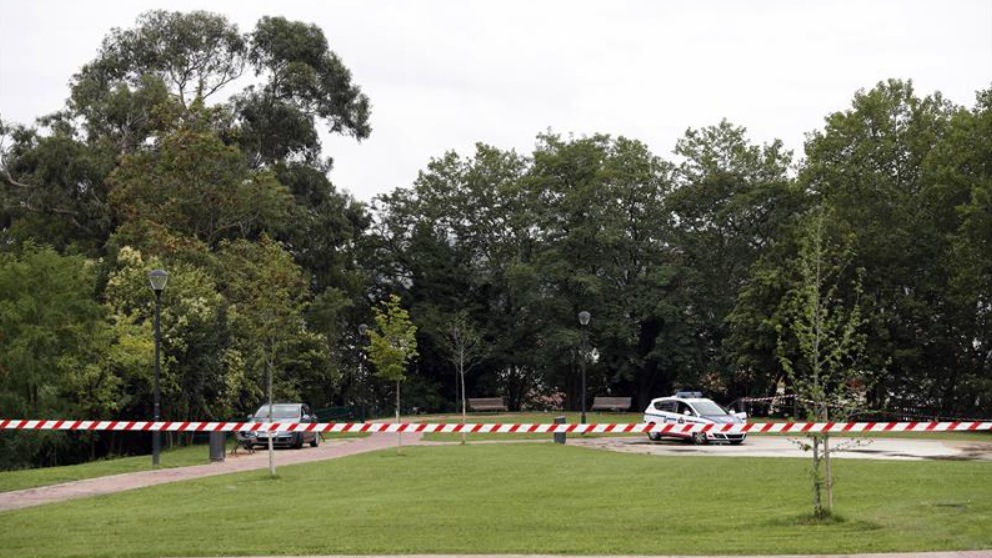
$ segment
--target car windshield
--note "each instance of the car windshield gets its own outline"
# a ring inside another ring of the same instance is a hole
[[[281,405],[277,404],[272,406],[272,420],[297,419],[300,417],[299,405]],[[262,420],[268,418],[268,405],[262,405],[254,415],[256,420]]]
[[[725,410],[714,402],[707,400],[702,400],[698,401],[693,401],[692,405],[701,416],[722,416],[727,414],[726,410]]]

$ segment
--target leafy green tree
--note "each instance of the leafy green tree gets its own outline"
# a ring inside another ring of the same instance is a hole
[[[114,28],[104,40],[98,56],[74,77],[72,105],[84,110],[93,109],[115,92],[125,89],[140,90],[151,76],[166,85],[170,93],[184,108],[217,93],[241,75],[244,68],[247,45],[244,37],[222,16],[202,11],[183,13],[158,10],[141,14],[134,29]],[[103,118],[88,118],[97,122]]]
[[[400,421],[401,404],[400,385],[406,378],[407,365],[418,355],[416,336],[417,327],[410,322],[409,313],[400,306],[400,298],[394,294],[373,309],[376,327],[366,330],[371,343],[368,349],[369,359],[375,367],[375,374],[379,377],[396,383],[396,422]],[[402,444],[399,438],[398,447]]]
[[[93,297],[97,284],[96,265],[78,256],[61,256],[49,247],[38,247],[28,243],[11,252],[0,252],[0,341],[0,417],[42,419],[85,418],[104,415],[117,410],[124,386],[121,380],[106,364],[106,354],[114,350],[114,339],[106,311]],[[28,465],[55,464],[76,459],[73,448],[86,438],[58,432],[32,434],[8,433],[0,439],[0,468],[14,468]]]
[[[339,396],[339,370],[348,357],[338,349],[348,321],[368,308],[364,296],[367,270],[360,266],[363,235],[371,221],[365,206],[337,191],[327,178],[331,160],[321,159],[317,125],[362,139],[369,135],[369,103],[318,27],[278,18],[263,18],[252,33],[242,33],[222,15],[156,11],[143,14],[133,28],[111,30],[96,57],[73,76],[65,109],[37,120],[41,130],[0,123],[0,246],[11,251],[23,241],[51,244],[58,250],[101,258],[92,300],[107,302],[106,329],[102,358],[75,379],[74,391],[85,390],[81,379],[106,377],[117,416],[143,418],[150,399],[148,368],[142,367],[148,342],[150,300],[146,274],[150,265],[171,270],[173,279],[164,295],[165,359],[164,387],[165,413],[176,418],[221,418],[256,406],[263,390],[264,371],[275,371],[275,394],[324,405]],[[97,407],[109,399],[93,396]]]
[[[256,400],[263,394],[270,405],[278,399],[301,400],[302,396],[322,387],[321,383],[332,380],[333,375],[326,357],[325,342],[322,335],[309,331],[304,318],[309,292],[302,271],[279,245],[264,236],[259,242],[237,241],[223,243],[218,255],[223,281],[223,291],[230,305],[229,310],[235,335],[234,343],[242,356],[252,387],[265,388],[242,394],[243,400]],[[275,475],[274,450],[269,438],[269,456],[270,474]]]
[[[606,365],[591,370],[589,386],[603,394],[614,388],[647,399],[659,384],[671,384],[672,361],[678,359],[680,344],[671,341],[679,334],[671,323],[679,318],[669,290],[673,255],[669,249],[671,220],[663,201],[673,186],[671,165],[652,155],[642,142],[602,135],[567,141],[555,135],[541,136],[525,183],[534,213],[538,241],[534,267],[539,281],[532,289],[541,294],[537,304],[543,319],[538,335],[546,383],[568,392],[572,408],[578,408],[578,356],[581,334],[576,316],[583,309],[595,316],[590,334]],[[605,370],[611,371],[608,377],[599,374]]]
[[[528,218],[526,198],[520,184],[526,161],[518,155],[478,143],[473,157],[462,157],[452,152],[430,162],[410,189],[402,189],[379,199],[380,226],[372,232],[372,268],[377,271],[379,289],[405,293],[411,305],[411,314],[418,325],[419,377],[435,380],[438,385],[447,385],[450,371],[443,345],[447,317],[465,309],[486,339],[493,339],[492,357],[476,377],[488,394],[497,389],[492,368],[502,368],[509,360],[528,370],[528,377],[533,376],[532,354],[538,319],[526,309],[527,299],[536,296],[530,288],[523,288],[522,276],[532,275],[531,262],[534,242]],[[458,385],[451,390],[449,401],[458,400]]]
[[[127,157],[109,178],[112,186],[111,202],[123,225],[123,233],[139,238],[142,228],[156,225],[179,237],[191,237],[211,248],[216,248],[221,240],[237,238],[257,238],[261,233],[275,230],[282,226],[292,201],[286,188],[277,181],[271,172],[250,170],[243,156],[235,147],[225,145],[217,136],[205,130],[184,128],[164,137],[157,149]]]
[[[917,95],[910,81],[888,80],[855,95],[850,109],[827,116],[825,130],[811,133],[806,145],[807,158],[798,180],[832,215],[840,230],[855,236],[853,269],[864,269],[862,310],[867,322],[867,353],[872,361],[866,368],[890,370],[872,397],[874,405],[919,412],[952,412],[958,384],[955,380],[960,363],[954,312],[946,312],[953,265],[941,256],[952,251],[949,232],[957,229],[953,197],[942,200],[928,183],[925,164],[946,134],[955,108],[938,93],[923,98]]]
[[[329,50],[328,43],[322,31],[315,25],[289,21],[281,17],[263,17],[250,36],[249,59],[257,74],[265,80],[263,84],[250,86],[234,101],[241,124],[241,146],[254,162],[261,164],[293,158],[299,158],[310,163],[316,162],[321,149],[314,122],[319,119],[327,123],[330,133],[346,133],[360,140],[368,137],[371,131],[368,121],[370,110],[369,100],[351,80],[351,74],[336,54]]]
[[[969,416],[981,416],[983,403],[992,396],[992,262],[988,256],[992,251],[992,151],[988,148],[992,133],[992,88],[978,93],[975,108],[958,110],[952,116],[947,129],[923,163],[924,186],[920,202],[934,221],[941,236],[941,243],[928,266],[939,268],[947,282],[940,291],[933,319],[938,338],[947,341],[940,347],[929,347],[940,350],[941,386],[934,386],[941,395],[944,409]]]
[[[783,234],[793,215],[802,208],[802,195],[789,175],[792,155],[778,140],[760,146],[749,142],[745,129],[723,120],[716,126],[688,130],[678,142],[675,151],[683,160],[676,173],[676,189],[664,200],[673,220],[673,244],[679,255],[674,280],[685,306],[683,316],[685,327],[692,334],[688,342],[693,345],[691,358],[680,363],[683,369],[680,381],[718,392],[733,391],[739,393],[767,389],[768,383],[747,368],[739,369],[727,349],[732,333],[728,319],[735,305],[737,294],[747,286],[752,266]]]
[[[105,39],[97,57],[72,78],[66,109],[38,120],[52,132],[46,136],[32,129],[0,124],[0,154],[0,219],[4,233],[19,239],[30,238],[59,247],[77,245],[95,257],[123,220],[128,238],[113,245],[138,245],[141,238],[169,243],[182,243],[152,226],[162,221],[141,224],[127,219],[145,203],[158,203],[155,193],[131,181],[146,172],[162,181],[181,176],[189,181],[181,197],[165,199],[167,208],[178,211],[176,226],[166,225],[167,232],[192,226],[193,234],[213,236],[235,227],[240,234],[276,233],[268,217],[284,223],[287,211],[273,177],[257,170],[261,167],[303,165],[325,175],[331,163],[321,160],[316,122],[326,122],[333,133],[348,133],[361,140],[369,135],[369,102],[317,27],[279,18],[263,18],[252,33],[242,34],[225,17],[200,11],[187,13],[154,11],[143,14],[133,29],[113,29]],[[195,203],[230,186],[230,178],[245,178],[246,185],[226,208],[215,199],[203,205],[205,212],[219,212],[217,226],[202,221],[191,206],[180,202],[183,197]],[[109,199],[116,183],[106,180],[121,159],[128,168],[116,174],[117,186],[123,179],[125,189],[112,205]],[[249,66],[258,79],[240,92],[228,90]],[[258,215],[249,215],[240,210],[246,196],[261,196]],[[314,207],[324,224],[335,221],[339,206]],[[198,160],[189,148],[202,149],[204,168],[192,168]],[[220,185],[201,194],[203,187],[216,175]],[[293,211],[295,218],[312,208],[306,207]],[[164,192],[177,195],[178,184]]]
[[[171,274],[167,287],[163,292],[161,319],[163,356],[161,380],[162,416],[169,420],[222,420],[231,416],[244,385],[243,372],[236,367],[240,357],[232,347],[231,330],[226,301],[219,292],[215,279],[204,269],[183,262],[168,262],[156,257],[150,257],[133,248],[125,247],[117,255],[115,268],[108,278],[105,294],[117,325],[122,331],[122,342],[136,347],[151,346],[155,299],[148,282],[148,271],[164,267]],[[123,417],[139,419],[151,416],[152,395],[151,352],[147,356],[148,367],[139,374],[129,373],[128,406],[121,409]]]
[[[35,130],[0,122],[0,236],[12,243],[27,241],[50,245],[60,250],[78,251],[92,256],[99,255],[103,244],[116,225],[106,199],[107,189],[104,178],[113,167],[116,155],[113,150],[100,145],[90,145],[78,140],[69,126],[57,126],[46,136]]]
[[[866,337],[861,331],[864,324],[858,299],[861,292],[860,277],[849,288],[841,289],[837,283],[844,280],[844,269],[852,258],[848,247],[831,243],[827,233],[828,217],[818,208],[807,218],[801,239],[800,251],[795,261],[796,279],[782,303],[785,323],[779,332],[779,360],[789,378],[802,405],[808,409],[808,419],[822,422],[846,420],[864,404],[864,395],[872,379],[873,371],[864,369]],[[831,516],[833,505],[833,482],[829,433],[809,434],[813,459],[811,474],[813,485],[813,514],[818,520]]]
[[[223,243],[218,254],[222,284],[221,291],[229,305],[227,312],[232,325],[233,341],[241,354],[253,386],[260,388],[266,384],[268,372],[274,371],[274,398],[305,399],[312,401],[326,401],[325,395],[335,382],[337,371],[327,360],[326,342],[322,334],[310,330],[305,319],[310,297],[303,271],[283,248],[270,239],[264,237],[257,242],[239,241]],[[259,390],[240,394],[245,407],[253,407],[264,392]]]

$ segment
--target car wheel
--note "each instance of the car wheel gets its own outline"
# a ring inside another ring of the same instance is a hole
[[[311,447],[315,448],[319,446],[320,438],[320,434],[315,432],[314,435],[313,439],[310,443]]]
[[[650,441],[660,441],[662,437],[660,433],[656,432],[648,432],[647,435]],[[655,423],[650,423],[650,426],[654,426]]]
[[[703,432],[694,432],[691,439],[694,444],[699,445],[705,445],[707,442],[707,435]]]

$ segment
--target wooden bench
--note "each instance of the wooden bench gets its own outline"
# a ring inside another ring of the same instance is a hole
[[[497,397],[495,398],[468,398],[468,407],[475,411],[506,411],[507,407],[502,397]]]
[[[632,400],[632,397],[595,397],[592,405],[591,410],[601,410],[626,411],[630,409]]]

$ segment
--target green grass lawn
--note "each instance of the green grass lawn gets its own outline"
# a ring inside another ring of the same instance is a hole
[[[113,495],[0,513],[4,536],[0,556],[166,556],[443,553],[678,554],[783,554],[924,551],[992,548],[992,464],[981,462],[898,462],[836,460],[836,508],[844,520],[828,524],[811,524],[803,519],[809,510],[810,491],[806,459],[674,458],[605,452],[551,444],[408,447],[399,457],[393,449],[331,461],[282,467],[276,480],[259,471],[160,486]]]
[[[0,492],[4,492],[104,476],[149,470],[153,469],[151,455],[143,455],[105,459],[77,465],[0,472]],[[209,462],[209,451],[207,445],[196,445],[163,451],[160,456],[160,467],[167,468],[204,464]]]
[[[143,455],[105,459],[77,465],[42,468],[0,472],[0,493],[111,475],[144,471],[153,469],[151,455]],[[160,456],[160,467],[165,468],[182,467],[209,463],[209,449],[206,443],[163,451]],[[362,437],[368,434],[349,433],[347,434],[324,434],[325,439],[344,437]],[[228,451],[234,447],[234,440],[229,440],[227,446]]]
[[[151,455],[107,459],[79,465],[25,470],[0,472],[0,493],[5,492],[103,476],[142,471],[151,469]],[[558,416],[565,416],[568,424],[579,423],[580,413],[564,412],[560,413],[479,413],[469,415],[467,421],[473,423],[550,423]],[[161,458],[161,467],[178,467],[208,463],[208,450],[206,444],[163,451]],[[935,433],[875,433],[862,435],[871,438],[910,438],[990,442],[992,438],[991,432],[939,432]],[[614,423],[639,423],[643,417],[642,413],[587,413],[587,422],[599,424]],[[552,434],[466,434],[467,441],[533,440],[551,440]],[[404,421],[457,423],[461,421],[460,417],[423,415],[415,417],[402,417]],[[451,434],[425,434],[424,439],[428,441],[455,442],[462,440],[461,433]],[[367,437],[368,433],[326,433],[324,439],[356,437]],[[586,437],[619,436],[644,436],[644,434],[587,434]],[[799,436],[796,434],[755,434],[750,436]],[[233,441],[228,441],[228,448],[233,447]]]

